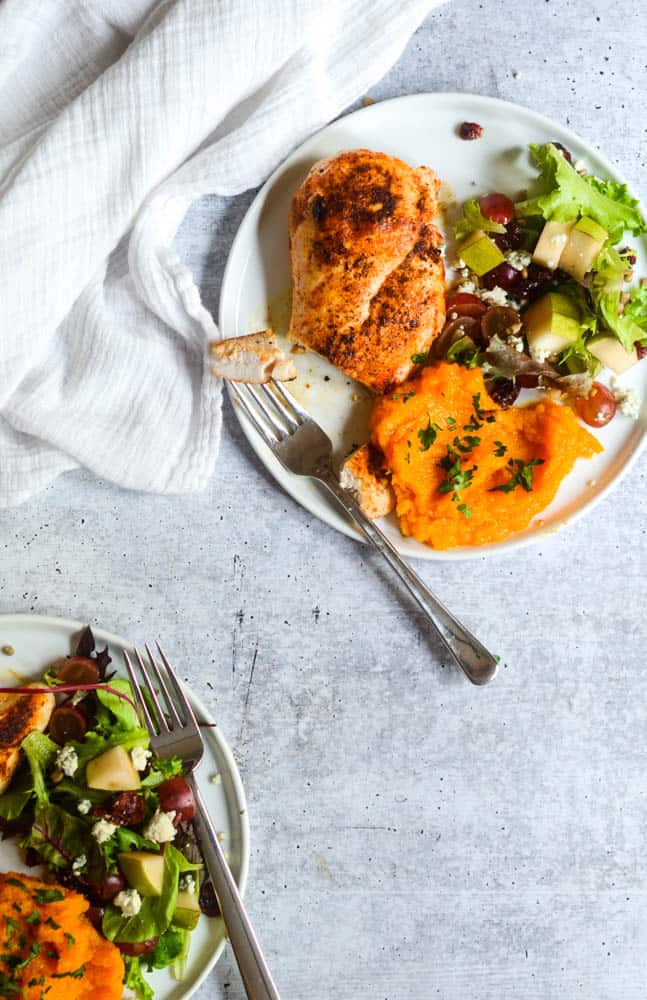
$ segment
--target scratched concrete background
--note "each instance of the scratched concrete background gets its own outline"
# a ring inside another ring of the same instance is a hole
[[[275,487],[255,460],[227,408],[218,477],[205,495],[171,499],[125,493],[82,473],[70,474],[32,502],[1,514],[0,610],[46,612],[95,621],[138,640],[162,635],[195,689],[210,706],[235,750],[249,794],[253,847],[248,903],[285,1000],[554,1000],[643,1000],[647,976],[646,788],[645,459],[615,493],[583,522],[538,547],[498,560],[420,566],[421,574],[504,661],[496,684],[476,691],[449,667],[415,612],[369,552],[313,520]],[[555,0],[524,2],[455,0],[429,17],[389,76],[371,93],[376,100],[422,90],[466,90],[517,100],[569,124],[605,151],[639,189],[644,168],[647,41],[644,0]],[[216,309],[222,264],[252,194],[227,204],[209,200],[182,230],[181,249],[201,275],[205,301]],[[242,1000],[244,993],[228,953],[197,997]]]

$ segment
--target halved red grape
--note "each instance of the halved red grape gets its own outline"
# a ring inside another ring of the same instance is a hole
[[[78,684],[90,684],[99,682],[99,671],[94,661],[87,657],[77,656],[66,659],[62,664],[57,671],[57,678],[61,681],[69,685]]]
[[[87,730],[87,720],[84,714],[77,707],[65,704],[57,707],[52,714],[48,728],[48,733],[52,740],[62,746],[68,742],[82,740]]]
[[[597,427],[602,427],[607,425],[615,415],[617,408],[617,403],[610,389],[595,380],[589,393],[586,397],[578,397],[575,402],[575,409],[581,419],[590,426]]]
[[[446,313],[448,317],[455,313],[456,317],[452,316],[451,318],[462,316],[478,317],[484,314],[487,308],[486,304],[476,295],[469,293],[459,292],[449,296],[446,301]]]
[[[103,917],[105,912],[104,908],[99,906],[90,906],[86,912],[86,917],[97,931],[101,931]]]
[[[168,779],[160,784],[156,790],[160,804],[160,809],[165,812],[174,811],[176,820],[191,820],[195,817],[196,806],[192,789],[184,777],[179,775]]]
[[[481,328],[487,344],[495,335],[505,341],[519,333],[522,327],[521,317],[516,310],[506,307],[494,306],[487,310],[481,322]]]
[[[514,218],[515,212],[514,204],[510,198],[501,192],[496,192],[480,197],[478,201],[481,212],[484,217],[500,224],[506,225]]]
[[[482,276],[481,280],[484,287],[491,290],[496,287],[500,287],[506,290],[511,290],[521,282],[522,278],[522,273],[506,262],[503,262]]]
[[[130,957],[138,957],[149,953],[155,949],[159,938],[155,937],[141,942],[115,942],[121,953]]]

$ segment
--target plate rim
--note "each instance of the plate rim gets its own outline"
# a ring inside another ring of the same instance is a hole
[[[591,153],[614,180],[627,185],[631,196],[639,196],[623,175],[600,150],[569,127],[521,103],[487,95],[453,91],[425,91],[388,98],[339,116],[310,135],[284,157],[259,189],[247,209],[232,241],[222,278],[218,315],[218,323],[221,334],[225,327],[225,309],[228,298],[233,295],[234,257],[238,255],[254,216],[262,209],[269,191],[284,170],[312,143],[331,128],[354,121],[357,116],[374,115],[386,106],[405,103],[410,104],[443,103],[458,100],[488,107],[511,109],[533,119],[544,128],[560,133]],[[578,509],[557,526],[539,527],[528,533],[514,535],[499,542],[478,546],[440,550],[421,544],[421,552],[404,552],[397,538],[394,543],[403,558],[430,561],[455,562],[507,555],[549,539],[591,512],[617,488],[641,456],[647,445],[647,421],[641,421],[641,432],[629,455],[603,488],[584,501]],[[281,478],[267,461],[268,449],[240,408],[228,383],[227,392],[237,421],[256,456],[276,484],[286,492],[291,499],[319,521],[352,539],[367,544],[366,539],[342,514],[335,518],[336,510],[331,500],[329,518],[317,509],[307,496],[297,496],[288,485],[296,476],[280,468]]]
[[[216,742],[228,769],[238,807],[241,838],[241,859],[239,876],[236,882],[243,899],[247,888],[251,852],[250,845],[250,826],[247,800],[241,776],[232,751],[219,726],[199,696],[195,695],[188,685],[183,684],[198,714],[208,723],[215,723],[209,734]],[[72,634],[86,627],[88,623],[48,614],[38,614],[31,612],[0,612],[0,628],[4,625],[10,626],[12,622],[21,624],[38,623],[39,626],[53,626],[64,629]],[[225,929],[222,939],[207,963],[198,975],[189,990],[182,994],[181,1000],[187,1000],[197,991],[219,960],[226,946],[227,936]],[[98,626],[90,625],[93,633],[100,641],[132,653],[135,646],[115,633]]]

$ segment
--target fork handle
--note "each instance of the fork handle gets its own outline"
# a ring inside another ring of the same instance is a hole
[[[495,676],[497,669],[497,660],[449,611],[398,553],[395,547],[376,523],[369,519],[363,512],[352,494],[341,486],[333,473],[319,479],[335,497],[366,538],[379,552],[395,572],[416,601],[455,661],[474,685],[484,685]]]
[[[206,806],[193,775],[186,775],[193,791],[196,803],[196,812],[193,822],[206,866],[215,891],[228,935],[248,997],[252,1000],[281,1000],[253,929]]]

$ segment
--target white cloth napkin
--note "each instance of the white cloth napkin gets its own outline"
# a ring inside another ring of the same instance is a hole
[[[0,0],[0,506],[26,499],[64,471],[82,465],[124,487],[164,492],[188,492],[203,489],[214,468],[220,432],[221,385],[207,373],[204,346],[218,331],[189,273],[172,249],[174,236],[192,201],[208,193],[233,195],[258,184],[297,143],[341,112],[384,74],[437,0],[21,0]]]

